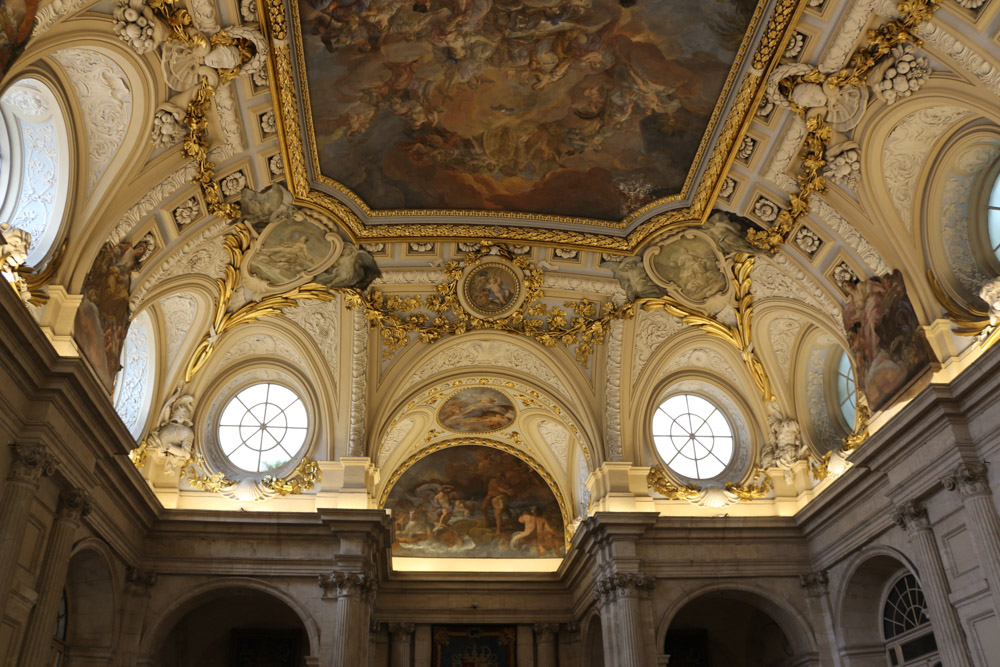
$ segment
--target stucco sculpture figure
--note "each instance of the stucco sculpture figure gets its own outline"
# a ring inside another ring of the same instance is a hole
[[[165,457],[165,472],[172,472],[177,469],[178,464],[182,464],[191,456],[194,442],[193,415],[194,396],[187,394],[180,395],[178,389],[162,408],[157,427],[149,435],[146,440],[147,447]]]

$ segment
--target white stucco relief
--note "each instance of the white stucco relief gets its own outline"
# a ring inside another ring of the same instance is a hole
[[[943,106],[919,110],[907,116],[894,127],[886,141],[882,157],[882,174],[894,206],[908,231],[912,229],[912,212],[917,183],[922,167],[936,140],[958,121],[971,114],[970,110],[956,106]]]
[[[179,294],[160,299],[159,303],[163,316],[166,334],[167,359],[172,360],[176,359],[184,340],[190,329],[197,312],[197,301],[191,296]]]
[[[636,318],[636,322],[633,343],[633,363],[632,378],[634,383],[637,379],[653,354],[659,346],[674,334],[684,328],[685,326],[680,320],[664,311],[640,311]]]
[[[541,438],[549,447],[562,467],[565,472],[568,467],[568,457],[570,437],[569,431],[562,425],[556,422],[549,420],[543,420],[538,423],[537,429]]]
[[[489,366],[507,368],[528,374],[540,381],[566,394],[566,388],[549,366],[534,355],[520,347],[508,342],[495,340],[491,341],[472,340],[451,346],[427,360],[403,385],[403,390],[440,373],[459,370],[464,367]]]
[[[57,52],[52,56],[65,70],[77,94],[79,103],[86,124],[89,162],[87,186],[87,194],[91,193],[121,146],[129,123],[132,107],[132,93],[123,69],[110,58],[95,50],[73,48]]]
[[[768,337],[782,370],[788,372],[792,356],[794,343],[797,336],[802,327],[802,321],[795,317],[785,316],[772,320],[768,328]]]
[[[378,456],[377,463],[380,467],[384,464],[389,456],[410,432],[414,428],[415,420],[412,416],[401,420],[392,427],[386,436],[381,445]]]

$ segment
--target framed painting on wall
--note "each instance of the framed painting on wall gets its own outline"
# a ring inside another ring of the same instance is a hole
[[[432,631],[432,655],[431,666],[436,667],[516,667],[516,626],[452,626],[433,626]]]

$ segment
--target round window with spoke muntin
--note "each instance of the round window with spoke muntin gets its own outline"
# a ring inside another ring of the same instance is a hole
[[[718,407],[708,400],[696,394],[683,393],[670,396],[655,411],[652,421],[652,430],[654,445],[659,456],[673,472],[691,479],[710,479],[722,473],[732,461],[735,446],[733,430],[728,419]]]
[[[300,454],[305,444],[308,431],[308,415],[302,400],[296,393],[282,385],[271,383],[258,383],[243,389],[230,400],[219,418],[218,435],[222,452],[234,466],[248,472],[265,472],[279,468]]]

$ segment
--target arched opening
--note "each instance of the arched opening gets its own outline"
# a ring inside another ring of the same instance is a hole
[[[603,631],[599,615],[594,614],[591,618],[587,626],[587,631],[585,636],[584,657],[583,664],[587,667],[604,667],[604,652]]]
[[[91,549],[78,551],[71,559],[68,567],[65,594],[65,616],[57,622],[57,627],[61,622],[65,628],[63,636],[66,646],[67,663],[71,665],[84,661],[88,664],[111,664],[116,608],[112,575],[107,562],[101,554]],[[61,633],[56,627],[56,638]]]
[[[277,667],[303,667],[309,650],[309,643],[306,630],[299,616],[284,602],[264,592],[248,588],[228,588],[210,592],[200,599],[174,624],[155,654],[161,667],[217,667],[256,664],[265,664]]]
[[[851,667],[883,667],[887,665],[933,665],[938,663],[936,648],[927,649],[934,641],[927,618],[923,612],[923,597],[916,578],[902,561],[887,554],[878,554],[862,562],[851,575],[844,590],[839,616],[842,639],[841,655]]]
[[[715,591],[699,596],[688,602],[674,615],[664,638],[663,653],[669,656],[670,667],[703,667],[707,665],[726,665],[732,667],[780,667],[799,664],[804,656],[796,655],[795,645],[802,645],[789,636],[790,628],[784,627],[760,604],[759,596],[741,591]]]

